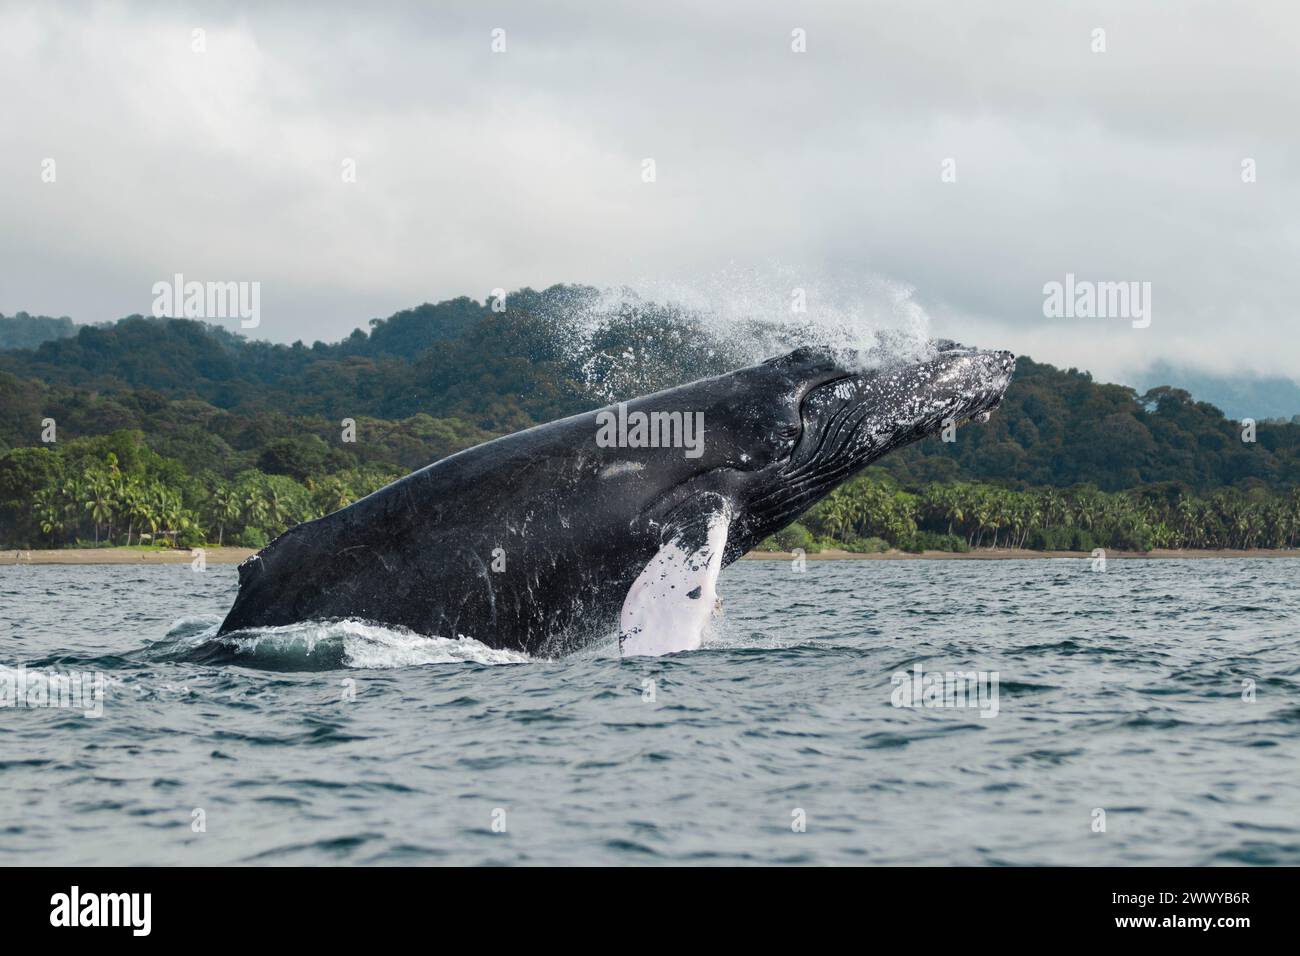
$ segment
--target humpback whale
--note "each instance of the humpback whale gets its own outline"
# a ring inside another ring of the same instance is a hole
[[[1010,352],[972,350],[945,343],[921,361],[896,361],[822,348],[801,348],[763,363],[504,436],[437,461],[332,514],[291,528],[239,566],[239,593],[219,633],[316,620],[358,619],[440,637],[471,637],[490,646],[557,655],[618,630],[621,654],[660,654],[697,648],[716,603],[718,573],[760,541],[788,525],[840,484],[884,454],[967,419],[984,419],[1001,401],[1016,363]]]

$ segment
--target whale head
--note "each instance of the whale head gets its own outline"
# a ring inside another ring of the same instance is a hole
[[[763,394],[751,422],[763,433],[753,445],[763,453],[745,456],[751,460],[732,487],[743,517],[734,524],[728,550],[735,556],[787,525],[837,487],[886,453],[971,419],[985,421],[1000,403],[1014,372],[1015,358],[1010,352],[977,350],[939,342],[927,358],[906,362],[876,355],[804,347],[740,373],[748,388]]]

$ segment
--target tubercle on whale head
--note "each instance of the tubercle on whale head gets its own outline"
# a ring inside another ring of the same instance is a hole
[[[870,366],[864,366],[863,353],[804,348],[765,362],[763,366],[784,373],[794,391],[797,408],[797,440],[791,443],[789,459],[782,467],[787,474],[813,459],[835,454],[880,454],[939,430],[948,420],[958,424],[973,417],[983,420],[1000,404],[1015,368],[1015,357],[1011,352],[976,350],[945,341],[928,356],[918,361],[905,361],[877,355]]]

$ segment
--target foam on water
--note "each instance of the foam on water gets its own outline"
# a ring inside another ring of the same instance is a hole
[[[166,643],[154,646],[166,656],[197,660],[220,660],[248,666],[287,670],[320,670],[340,668],[385,669],[438,664],[476,664],[489,665],[527,663],[533,658],[519,652],[493,648],[464,635],[453,638],[420,635],[404,629],[387,627],[353,619],[325,622],[311,621],[276,627],[258,628],[218,635],[220,620],[187,618],[178,620],[168,632]]]

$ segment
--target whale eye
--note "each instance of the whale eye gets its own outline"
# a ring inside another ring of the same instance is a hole
[[[797,424],[789,423],[778,427],[777,434],[778,439],[784,442],[794,441],[801,433],[801,426]]]

